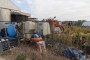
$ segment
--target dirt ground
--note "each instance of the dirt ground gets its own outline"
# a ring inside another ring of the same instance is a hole
[[[1,57],[0,56],[0,60],[7,60],[5,59]]]
[[[0,58],[0,59],[1,60],[7,60],[1,57]],[[90,60],[90,58],[86,59],[89,60]],[[29,60],[28,58],[27,60]],[[69,60],[68,58],[67,60]],[[65,58],[65,60],[66,60],[66,59]]]

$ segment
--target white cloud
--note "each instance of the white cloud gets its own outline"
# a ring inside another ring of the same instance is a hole
[[[22,0],[14,0],[17,3],[21,4],[23,1]],[[13,1],[13,0],[12,0]]]
[[[32,4],[32,0],[27,0],[25,1],[29,4]]]
[[[90,5],[90,1],[88,0],[34,0],[34,2],[33,2],[35,9],[34,7],[33,11],[36,17],[40,18],[38,19],[53,17],[53,16],[57,16],[59,18],[57,19],[64,20],[73,20],[78,19],[76,20],[80,19],[84,19],[89,18],[90,14],[89,15],[90,7],[89,9]]]
[[[40,19],[47,18],[55,16],[57,16],[58,19],[63,20],[73,20],[84,19],[88,19],[89,21],[90,17],[90,0],[23,0],[24,3],[27,3],[28,7],[31,8],[31,12],[33,16],[39,18]],[[17,0],[18,3],[22,3],[19,1],[23,1],[21,0]]]

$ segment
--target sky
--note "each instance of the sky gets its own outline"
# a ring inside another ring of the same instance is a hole
[[[39,19],[40,20],[44,18],[46,18],[44,19],[52,17],[56,16],[58,20],[63,20],[61,21],[70,20],[86,20],[90,21],[90,0],[12,0],[22,11],[30,13],[32,16],[33,17],[35,17]]]

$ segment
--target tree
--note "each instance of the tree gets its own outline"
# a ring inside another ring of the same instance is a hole
[[[78,20],[76,24],[77,26],[81,26],[83,23],[84,22],[86,21],[84,20]]]

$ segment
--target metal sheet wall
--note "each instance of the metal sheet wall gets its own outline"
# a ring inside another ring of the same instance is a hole
[[[1,9],[1,14],[0,15],[2,15],[2,20],[0,21],[11,21],[11,14],[10,10],[6,9]]]
[[[34,31],[36,28],[36,23],[31,21],[26,21],[25,24],[25,33],[29,33],[29,31],[33,29]]]
[[[50,26],[48,22],[38,22],[37,25],[37,29],[35,30],[41,34],[46,35],[51,34],[50,30]]]
[[[4,28],[5,27],[5,23],[8,23],[6,22],[11,20],[10,17],[11,19],[10,13],[11,15],[10,10],[6,9],[4,9],[0,8],[0,29]]]
[[[50,26],[48,22],[44,22],[46,23],[43,23],[43,35],[51,34],[50,33]]]

